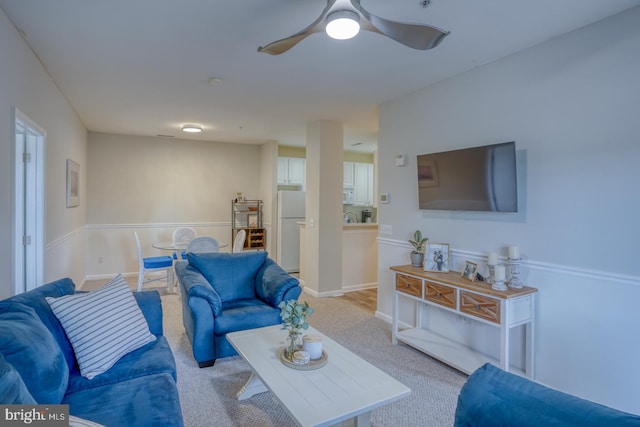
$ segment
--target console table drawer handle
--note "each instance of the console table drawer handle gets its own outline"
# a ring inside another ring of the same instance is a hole
[[[437,292],[437,296],[438,298],[442,296],[443,295],[439,292]]]

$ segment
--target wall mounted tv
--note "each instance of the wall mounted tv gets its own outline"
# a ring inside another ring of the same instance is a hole
[[[497,144],[429,154],[417,155],[419,198],[419,208],[426,210],[451,210],[476,211],[517,212],[517,187],[515,141]]]

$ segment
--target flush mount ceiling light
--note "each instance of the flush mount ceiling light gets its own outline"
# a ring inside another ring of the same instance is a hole
[[[354,37],[360,29],[380,34],[390,38],[406,46],[420,50],[434,49],[450,32],[428,25],[404,23],[390,20],[374,15],[362,7],[359,0],[327,0],[327,5],[317,19],[304,29],[293,35],[273,42],[258,48],[258,52],[262,52],[277,56],[287,51],[309,36],[313,34],[325,31],[332,37],[342,39]],[[342,24],[349,24],[352,33],[339,35],[333,35],[333,27]],[[428,0],[421,3],[425,8],[432,0]]]
[[[187,124],[182,126],[182,131],[190,133],[199,133],[203,131],[203,130],[202,126],[197,125],[193,124]]]
[[[360,30],[359,15],[353,11],[345,10],[341,10],[332,13],[327,16],[327,23],[325,29],[326,32],[331,38],[339,40],[345,40],[350,39],[356,36]]]

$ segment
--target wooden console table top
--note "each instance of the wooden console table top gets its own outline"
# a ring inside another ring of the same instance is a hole
[[[409,264],[408,265],[394,266],[390,267],[391,270],[413,276],[428,280],[439,282],[467,290],[504,299],[509,299],[523,296],[529,294],[535,293],[539,290],[533,287],[525,286],[520,289],[509,288],[505,291],[500,291],[492,289],[491,285],[484,282],[472,282],[463,278],[460,272],[438,272],[426,271],[421,267],[416,267]]]

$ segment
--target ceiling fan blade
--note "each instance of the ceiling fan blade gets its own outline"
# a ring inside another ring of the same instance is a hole
[[[258,47],[258,52],[267,53],[273,55],[278,55],[286,52],[308,36],[315,33],[324,31],[324,20],[328,11],[331,9],[336,2],[336,0],[329,0],[326,6],[318,18],[310,25],[296,34],[273,42],[263,47]]]
[[[427,50],[436,47],[450,32],[428,25],[402,23],[381,18],[365,10],[360,4],[360,0],[351,0],[352,5],[362,16],[366,22],[361,22],[361,29],[382,34],[393,39],[400,43],[412,48],[420,50]]]
[[[314,24],[293,35],[283,39],[275,41],[263,47],[258,47],[258,52],[267,53],[273,55],[278,55],[286,52],[308,36],[317,32],[323,31],[323,27],[316,24]]]

